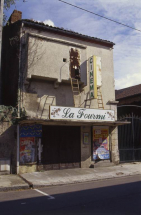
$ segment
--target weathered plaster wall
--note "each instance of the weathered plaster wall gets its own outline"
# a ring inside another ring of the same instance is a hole
[[[49,82],[48,84],[46,81],[44,81],[32,80],[32,81],[24,93],[23,99],[24,98],[23,102],[23,106],[25,107],[27,114],[27,115],[31,117],[44,118],[48,119],[49,117],[49,105],[66,106],[73,107],[73,98],[72,93],[71,86],[66,84],[62,84],[56,89],[54,88],[54,84]]]
[[[64,80],[68,80],[70,77],[69,64],[70,66],[70,58],[69,51],[73,47],[64,43],[60,43],[55,41],[49,41],[45,39],[41,39],[36,37],[30,37],[29,35],[28,50],[28,65],[27,78],[31,78],[31,76],[35,76],[46,78],[53,78],[59,81]],[[84,49],[76,47],[81,54],[81,64],[83,64],[86,59],[86,53],[85,55],[86,50],[82,50]],[[65,58],[67,62],[63,62],[63,58]]]
[[[104,109],[111,109],[111,107],[108,103],[109,100],[115,100],[114,80],[113,61],[113,49],[96,44],[68,37],[62,36],[58,34],[54,34],[46,31],[40,31],[24,27],[24,38],[27,33],[32,33],[32,36],[29,36],[29,44],[28,48],[25,45],[25,49],[28,49],[28,66],[24,66],[23,70],[25,75],[25,83],[28,77],[27,85],[24,85],[24,96],[23,105],[26,109],[29,115],[35,115],[37,108],[40,104],[40,98],[48,96],[55,97],[54,105],[70,106],[74,106],[73,101],[73,95],[71,91],[71,84],[69,83],[65,84],[61,83],[56,90],[54,87],[54,82],[49,82],[48,78],[60,81],[60,70],[62,75],[63,80],[69,80],[69,51],[72,46],[80,50],[81,67],[83,67],[83,76],[82,80],[86,85],[85,87],[81,87],[81,94],[75,97],[75,107],[98,108],[98,103],[97,99],[88,100],[89,98],[89,74],[87,62],[88,58],[94,55],[101,57],[102,63],[102,88],[101,88],[104,105]],[[32,93],[34,98],[33,102],[30,107],[29,102],[33,99],[27,99],[32,97]],[[61,42],[50,41],[51,40],[45,39],[46,38],[50,38],[58,41],[61,40]],[[66,63],[63,62],[63,58],[66,58],[68,62]],[[38,39],[37,35],[45,37],[41,39],[41,38]],[[44,79],[44,83],[39,80],[40,78]],[[36,81],[30,78],[32,77],[36,77]],[[23,60],[24,62],[25,55],[23,55]],[[71,45],[66,43],[73,43]],[[27,52],[22,51],[24,54]],[[26,92],[28,94],[26,97]],[[48,118],[48,114],[46,117]],[[48,113],[48,111],[45,112]]]

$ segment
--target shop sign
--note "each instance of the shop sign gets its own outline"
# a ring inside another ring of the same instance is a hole
[[[89,61],[89,76],[90,90],[90,99],[93,98],[94,98],[94,60],[93,55],[91,58],[90,56],[88,63]]]
[[[50,119],[54,119],[69,120],[75,120],[79,121],[79,120],[96,121],[115,121],[114,112],[113,110],[106,110],[94,109],[78,108],[66,107],[54,106],[50,106]]]
[[[109,131],[108,127],[100,127],[96,126],[98,127],[93,127],[93,160],[97,160],[102,159],[107,160],[105,159],[110,159],[109,148]]]
[[[90,94],[90,99],[97,98],[97,87],[101,87],[102,86],[102,82],[101,67],[101,57],[95,56],[91,56],[88,61],[89,74],[89,78]]]

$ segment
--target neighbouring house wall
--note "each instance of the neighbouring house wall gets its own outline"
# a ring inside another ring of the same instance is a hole
[[[7,122],[1,122],[0,127],[0,158],[5,158],[10,159],[12,166],[12,173],[16,173],[17,159],[17,126],[15,125],[11,125],[11,123]]]
[[[130,104],[135,105],[141,105],[141,95],[136,95],[134,96],[128,97],[121,99],[117,99],[119,102],[119,106],[122,105],[132,105]]]
[[[11,106],[10,105],[14,107],[17,105],[18,92],[18,88],[19,68],[19,50],[20,38],[19,34],[20,28],[19,23],[8,26],[5,26],[3,29],[3,34],[2,53],[2,104],[9,106]]]

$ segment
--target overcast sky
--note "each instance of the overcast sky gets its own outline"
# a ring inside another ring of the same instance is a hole
[[[141,32],[136,31],[122,26],[96,16],[65,4],[57,0],[26,0],[25,4],[22,0],[18,0],[16,6],[11,7],[6,13],[8,17],[9,17],[13,10],[16,9],[22,11],[22,19],[32,19],[45,22],[47,24],[53,25],[57,27],[61,27],[91,36],[100,38],[105,40],[109,40],[115,43],[114,50],[114,64],[115,84],[115,88],[118,89],[124,88],[141,83]],[[78,6],[94,12],[106,17],[113,19],[141,30],[141,0],[63,0],[65,1]]]

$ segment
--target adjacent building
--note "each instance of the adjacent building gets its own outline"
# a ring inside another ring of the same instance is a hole
[[[141,134],[140,130],[141,126],[141,84],[133,86],[132,86],[118,90],[115,91],[116,99],[119,102],[117,107],[117,111],[118,119],[123,121],[127,121],[131,123],[123,126],[119,126],[118,129],[118,136],[119,148],[120,162],[130,162],[141,161]]]

